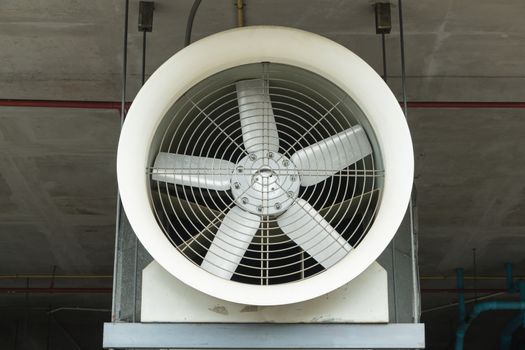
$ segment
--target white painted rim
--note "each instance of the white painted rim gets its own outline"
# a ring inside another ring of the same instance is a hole
[[[201,40],[182,50],[165,62],[148,80],[136,97],[128,113],[122,131],[118,147],[117,168],[118,182],[123,206],[133,229],[148,252],[169,272],[188,285],[215,297],[237,303],[256,305],[278,305],[298,302],[314,298],[329,292],[345,284],[357,276],[376,260],[396,233],[406,212],[412,187],[413,175],[413,153],[410,133],[403,113],[395,97],[375,71],[357,56],[339,44],[320,36],[304,31],[281,27],[258,26],[235,29],[219,33]],[[324,272],[304,280],[280,285],[263,286],[243,284],[226,280],[210,274],[184,257],[169,241],[157,223],[150,205],[148,180],[145,170],[148,165],[149,148],[161,119],[184,92],[210,75],[235,66],[264,61],[292,65],[317,73],[331,81],[353,98],[368,118],[375,132],[382,155],[385,172],[384,185],[381,203],[374,223],[361,243],[342,260]]]

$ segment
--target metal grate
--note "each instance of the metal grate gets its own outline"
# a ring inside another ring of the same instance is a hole
[[[325,78],[300,68],[276,63],[260,63],[235,67],[211,76],[188,90],[173,106],[160,125],[150,152],[151,166],[147,171],[151,186],[151,203],[159,224],[174,246],[188,259],[214,275],[237,282],[262,285],[286,283],[305,279],[329,268],[358,246],[372,224],[379,205],[384,174],[380,152],[372,129],[363,113],[351,98]]]

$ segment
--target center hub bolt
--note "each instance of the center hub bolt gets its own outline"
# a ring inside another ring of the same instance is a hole
[[[277,216],[283,213],[294,203],[294,199],[298,197],[300,188],[299,175],[294,163],[281,154],[275,151],[265,150],[249,153],[237,163],[231,175],[231,184],[232,194],[235,199],[237,205],[242,209],[257,215]]]

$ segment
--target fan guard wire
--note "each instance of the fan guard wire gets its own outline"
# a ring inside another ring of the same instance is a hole
[[[276,63],[261,63],[236,67],[216,74],[190,89],[176,102],[159,127],[156,140],[150,152],[152,161],[162,152],[227,160],[234,164],[251,154],[244,148],[235,83],[241,80],[262,78],[269,93],[271,103],[265,103],[265,108],[274,112],[280,145],[278,154],[289,158],[300,149],[339,133],[358,124],[363,126],[373,149],[373,153],[344,169],[325,169],[314,171],[312,176],[337,171],[325,180],[309,187],[301,187],[299,197],[305,200],[322,215],[329,224],[355,249],[371,226],[379,206],[384,173],[379,149],[372,130],[362,112],[351,98],[325,79],[304,69]],[[236,205],[232,192],[190,186],[174,185],[166,182],[151,180],[151,204],[160,226],[173,245],[187,258],[196,264],[201,265],[226,213]],[[233,273],[232,280],[244,283],[265,285],[287,283],[300,280],[322,272],[325,268],[287,236],[277,224],[278,216],[261,215],[260,226]],[[191,168],[192,174],[197,170],[199,175],[210,176],[206,169]],[[149,177],[155,169],[152,165],[146,172]],[[235,228],[246,226],[243,222],[238,221]],[[212,175],[230,175],[226,171]],[[237,234],[229,236],[237,243]],[[185,169],[171,169],[183,173]],[[323,153],[323,157],[335,156]],[[324,164],[331,162],[322,158]],[[263,141],[270,144],[272,140]]]

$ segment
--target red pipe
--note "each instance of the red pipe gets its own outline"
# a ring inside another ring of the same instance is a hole
[[[420,108],[437,109],[446,108],[455,109],[453,108],[462,109],[525,109],[525,102],[482,102],[440,101],[412,101],[407,103],[407,107],[413,109]],[[403,104],[401,101],[400,103],[402,106]]]
[[[107,109],[120,110],[121,103],[112,101],[71,101],[49,100],[34,100],[0,99],[0,107],[26,107],[49,108],[54,108]],[[443,108],[452,109],[525,109],[525,102],[488,102],[434,101],[411,101],[407,103],[408,108],[415,109],[441,109]],[[126,102],[126,108],[127,110],[132,102]],[[402,105],[404,103],[398,102]]]
[[[480,288],[476,289],[472,288],[471,289],[465,288],[466,289],[450,288],[421,288],[421,292],[424,293],[457,293],[461,292],[466,293],[494,293],[507,292],[508,290],[504,288],[494,288],[486,289]]]
[[[24,100],[8,99],[0,100],[0,106],[5,107],[26,107],[49,108],[60,108],[83,109],[107,109],[116,110],[120,111],[121,107],[121,102],[103,101],[74,101],[52,100]],[[125,108],[128,109],[132,102],[128,102],[125,104]]]
[[[26,288],[8,287],[0,288],[0,294],[27,294],[25,293],[34,294],[104,294],[112,292],[112,288],[49,288]]]

